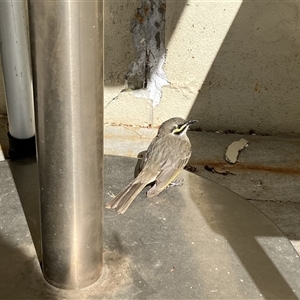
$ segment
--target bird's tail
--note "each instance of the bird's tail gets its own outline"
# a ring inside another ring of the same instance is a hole
[[[146,183],[137,181],[138,180],[134,180],[121,192],[113,199],[108,202],[105,207],[111,209],[116,209],[117,213],[120,214],[124,214],[132,202],[141,191],[147,184],[147,181]]]

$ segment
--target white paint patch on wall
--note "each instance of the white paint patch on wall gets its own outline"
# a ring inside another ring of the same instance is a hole
[[[143,89],[135,90],[133,91],[133,95],[138,98],[141,98],[150,99],[152,102],[153,107],[156,107],[160,102],[162,95],[162,87],[169,84],[164,70],[165,56],[164,54],[158,61],[158,63],[156,66],[154,71],[152,72],[147,84],[147,87]]]

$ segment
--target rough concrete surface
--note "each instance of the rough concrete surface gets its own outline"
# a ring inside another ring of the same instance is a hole
[[[189,163],[196,168],[195,173],[220,184],[230,189],[250,201],[267,215],[291,240],[300,254],[300,246],[298,234],[300,230],[300,220],[299,216],[300,202],[300,165],[299,161],[300,145],[300,138],[296,137],[245,135],[188,131],[192,146],[192,155]],[[113,155],[121,155],[133,157],[146,149],[156,133],[157,129],[152,129],[133,127],[114,127],[106,125],[105,130],[105,153]],[[225,157],[226,148],[233,142],[242,138],[248,139],[249,145],[240,154],[238,162],[233,165],[226,162]],[[229,171],[227,176],[205,170],[205,166],[214,166]]]
[[[121,216],[110,210],[104,209],[104,268],[102,276],[95,284],[81,290],[60,290],[49,285],[43,278],[39,262],[40,257],[39,213],[36,160],[30,159],[18,161],[6,161],[0,163],[1,190],[0,205],[0,265],[0,299],[174,299],[298,299],[300,295],[300,259],[286,237],[282,233],[270,220],[244,199],[228,189],[201,177],[186,171],[181,172],[180,177],[184,179],[184,186],[169,188],[158,196],[150,200],[145,198],[145,190],[140,194],[125,214]],[[132,158],[106,155],[104,161],[104,199],[105,203],[132,179],[136,161]]]
[[[149,107],[146,99],[140,101],[131,93],[132,101],[136,100],[136,107],[144,107],[145,114],[136,114],[131,124],[142,125],[146,122],[155,126],[176,115],[183,117],[195,118],[199,120],[198,127],[211,131],[232,129],[245,133],[252,129],[259,134],[299,133],[298,118],[300,107],[297,100],[300,65],[298,51],[300,42],[298,13],[299,3],[284,2],[242,1],[227,2],[217,1],[166,1],[166,43],[167,53],[164,69],[170,85],[164,86],[160,103],[155,108]],[[120,105],[107,110],[106,122],[124,123],[125,115],[132,116],[132,106],[126,106],[125,95],[121,94],[117,103]],[[114,110],[112,119],[110,112]]]
[[[296,1],[196,1],[190,0],[176,1],[166,0],[165,31],[166,60],[163,66],[169,85],[163,87],[159,104],[154,108],[150,99],[139,99],[134,92],[121,93],[125,86],[125,77],[131,64],[135,59],[134,33],[132,33],[132,21],[140,18],[138,11],[145,1],[135,0],[124,0],[122,1],[104,1],[105,42],[105,60],[104,64],[105,78],[105,119],[107,123],[142,125],[146,123],[156,126],[173,116],[197,118],[199,127],[211,131],[232,129],[245,133],[251,129],[261,134],[300,133],[299,119],[300,105],[298,100],[300,75],[300,57],[299,52],[300,32],[298,13],[300,9],[300,3]],[[4,95],[2,83],[0,78],[0,112],[5,113]]]
[[[193,148],[193,152],[190,162],[190,169],[195,175],[199,175],[228,188],[245,198],[271,219],[292,243],[300,254],[300,224],[299,220],[300,206],[300,180],[298,154],[300,150],[300,138],[293,137],[244,135],[190,131],[188,132]],[[39,299],[53,299],[55,294],[43,280],[41,276],[39,266],[35,256],[35,252],[40,256],[40,245],[36,242],[39,235],[38,218],[27,218],[27,224],[36,246],[34,251],[28,231],[19,237],[19,231],[25,231],[24,226],[17,227],[26,222],[19,205],[6,199],[18,197],[14,185],[16,185],[22,203],[27,202],[23,209],[26,216],[33,214],[38,217],[38,208],[31,199],[36,199],[37,195],[23,179],[28,178],[34,180],[30,173],[34,172],[35,164],[28,163],[24,169],[24,165],[12,164],[8,167],[7,163],[3,162],[0,174],[5,179],[0,200],[0,204],[6,205],[13,209],[2,219],[2,224],[12,224],[14,235],[5,229],[1,231],[4,236],[1,249],[5,255],[10,255],[7,261],[1,256],[2,266],[9,266],[14,260],[14,265],[18,262],[19,267],[14,270],[10,277],[2,274],[0,282],[13,281],[13,277],[24,282],[16,287],[9,286],[5,291],[6,295],[14,291],[16,295],[23,295],[27,288],[25,279],[35,287],[30,293],[34,295],[38,295]],[[109,161],[110,176],[117,175],[116,179],[106,178],[108,186],[105,198],[109,199],[128,183],[133,173],[133,165],[122,162],[122,156],[137,157],[138,153],[146,149],[158,130],[154,128],[143,128],[130,126],[124,127],[105,125],[105,155],[115,155]],[[105,249],[104,256],[106,261],[105,276],[102,286],[112,289],[115,282],[126,288],[131,285],[134,277],[134,288],[129,292],[137,295],[137,299],[156,292],[144,280],[145,273],[132,273],[132,262],[128,256],[124,257],[124,247],[121,253],[115,249],[120,243],[119,237],[110,241],[110,247]],[[224,156],[227,147],[234,141],[245,137],[249,142],[249,146],[242,151],[236,164],[232,165],[225,161]],[[2,125],[0,129],[0,143],[6,154],[7,148],[6,125],[7,119],[0,119]],[[264,245],[265,249],[276,249],[282,251],[281,257],[285,257],[288,250],[283,250],[280,237],[274,244]],[[162,213],[160,205],[146,202],[158,213],[158,221],[164,223],[166,217]],[[227,176],[209,171],[204,167],[208,165],[230,171]],[[252,269],[257,284],[261,281],[252,264],[249,260],[248,271]],[[134,208],[129,213],[128,226],[132,226],[136,230],[137,226],[132,220]],[[177,271],[176,265],[167,268],[169,275]],[[134,207],[145,206],[144,201],[136,201]],[[25,243],[26,247],[25,255],[20,241],[21,237]],[[107,215],[112,221],[117,215],[112,212]],[[268,233],[264,232],[257,236],[258,241]],[[270,274],[270,268],[275,270],[271,264],[264,270]],[[10,236],[17,239],[12,242],[6,242]],[[291,293],[290,299],[294,299],[293,293],[290,289],[283,288]],[[12,181],[9,168],[14,175],[14,184]],[[149,246],[152,250],[156,244],[152,244],[151,239]],[[176,188],[166,191],[172,193],[176,192]],[[118,174],[126,171],[126,175],[118,176]],[[34,269],[33,273],[27,273],[30,268]],[[162,266],[157,262],[158,271]],[[260,230],[266,230],[264,226],[258,228]],[[119,297],[128,295],[127,291]],[[149,265],[156,264],[150,260]],[[191,292],[190,296],[196,295]],[[63,296],[69,295],[64,292]],[[116,279],[111,280],[112,276]]]
[[[188,110],[188,117],[199,119],[198,125],[206,130],[230,129],[245,133],[252,129],[260,134],[299,133],[298,117],[300,109],[297,99],[299,90],[298,83],[300,79],[299,34],[294,35],[299,29],[299,2],[234,1],[230,2],[215,1],[209,2],[188,1],[175,31],[170,37],[170,42],[167,47],[168,53],[166,64],[166,73],[171,84],[164,88],[165,94],[162,99],[165,107],[158,113],[160,117],[164,113],[166,118]],[[168,101],[167,90],[172,91],[172,106]],[[184,66],[180,62],[180,58],[184,58]],[[180,47],[183,43],[187,47]]]
[[[287,202],[253,201],[249,201],[258,208],[270,218],[284,233],[289,239],[292,243],[298,253],[300,254],[300,216],[300,203],[291,202],[285,203]]]

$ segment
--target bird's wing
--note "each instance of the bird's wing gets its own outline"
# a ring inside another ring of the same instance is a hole
[[[161,143],[161,140],[160,140],[157,135],[152,141],[148,147],[148,148],[143,154],[142,159],[140,163],[139,168],[140,171],[143,170],[146,164],[150,157],[154,147],[158,147]]]
[[[164,164],[161,171],[158,176],[157,176],[155,185],[147,192],[147,196],[149,197],[153,197],[157,195],[167,187],[177,176],[182,169],[187,163],[189,159],[190,155],[187,156],[182,158],[176,161],[175,163],[169,160]]]

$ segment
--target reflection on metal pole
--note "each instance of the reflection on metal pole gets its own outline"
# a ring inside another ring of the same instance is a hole
[[[32,80],[28,31],[27,1],[6,1],[0,1],[0,40],[1,56],[4,78],[8,118],[9,122],[9,143],[10,141],[9,156],[12,158],[17,158],[35,154],[35,140],[34,105],[33,101]]]
[[[39,1],[31,0],[29,4],[29,10],[34,77],[37,123],[38,157],[41,210],[42,252],[42,266],[45,279],[51,284],[59,288],[72,289],[80,288],[90,285],[98,279],[102,270],[102,238],[103,124],[103,1]]]

